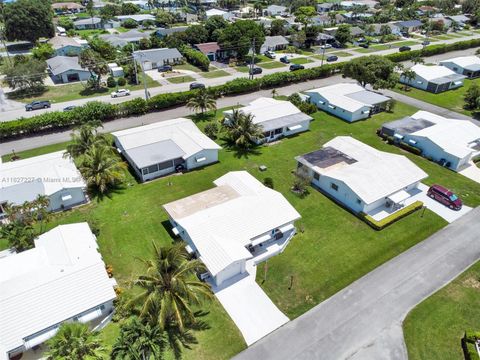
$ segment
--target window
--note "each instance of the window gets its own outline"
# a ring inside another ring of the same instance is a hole
[[[319,180],[320,175],[317,173],[315,171],[313,177],[315,180]]]
[[[330,185],[333,190],[338,191],[338,185],[337,184],[331,183]]]
[[[172,167],[172,162],[170,159],[169,161],[163,162],[158,164],[159,171],[160,170],[166,169]]]
[[[359,199],[356,200],[357,204],[361,204],[361,200]]]
[[[158,171],[158,166],[159,165],[155,164],[150,166],[146,169],[148,169],[148,173],[153,173]]]
[[[274,134],[275,132],[275,135],[281,134],[282,132],[282,128],[278,128],[280,129],[275,129]]]

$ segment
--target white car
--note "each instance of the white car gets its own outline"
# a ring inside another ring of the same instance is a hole
[[[271,59],[275,59],[276,55],[273,51],[267,51],[263,54],[267,57]]]
[[[321,45],[320,48],[321,49],[328,49],[332,48],[332,45],[330,44],[323,44],[325,45]]]
[[[114,98],[119,97],[126,96],[130,95],[130,90],[126,89],[120,89],[116,91],[111,93],[111,97]]]

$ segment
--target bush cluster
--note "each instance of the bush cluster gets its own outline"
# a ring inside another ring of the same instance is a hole
[[[476,349],[475,343],[479,338],[480,340],[480,333],[476,332],[466,331],[464,336],[462,339],[462,346],[464,353],[465,359],[468,360],[479,360],[480,358]]]
[[[184,46],[180,48],[180,51],[187,61],[189,63],[192,65],[199,67],[200,69],[204,71],[208,71],[209,69],[210,61],[208,57],[200,51],[187,47],[188,46]]]
[[[418,210],[423,207],[423,202],[417,201],[409,205],[379,221],[376,220],[369,215],[364,213],[359,213],[359,217],[369,225],[376,230],[382,230],[387,226],[397,221]]]

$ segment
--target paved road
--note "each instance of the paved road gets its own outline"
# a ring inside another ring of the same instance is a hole
[[[480,241],[478,241],[480,208],[476,208],[466,215],[429,238],[376,269],[298,318],[288,323],[236,356],[234,360],[267,360],[306,359],[339,360],[344,359],[357,360],[361,359],[376,360],[407,360],[407,354],[401,327],[406,314],[418,303],[451,281],[480,258]],[[410,216],[420,216],[418,212]]]

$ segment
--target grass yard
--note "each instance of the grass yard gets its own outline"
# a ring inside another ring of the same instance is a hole
[[[423,219],[416,212],[381,231],[375,231],[363,222],[312,188],[305,198],[300,198],[289,191],[293,179],[291,172],[296,166],[294,156],[318,149],[325,142],[338,135],[350,135],[382,150],[406,155],[425,170],[430,175],[425,184],[442,183],[460,195],[468,206],[480,205],[480,185],[433,163],[383,142],[374,132],[382,123],[413,114],[417,109],[397,102],[394,113],[381,113],[368,120],[349,124],[322,112],[314,113],[310,131],[281,141],[276,145],[259,147],[257,151],[247,156],[225,148],[219,152],[219,163],[179,176],[170,176],[140,185],[131,177],[126,188],[101,201],[94,200],[90,204],[75,210],[56,215],[48,226],[52,228],[58,224],[87,221],[99,230],[98,240],[103,259],[114,267],[114,276],[122,287],[143,271],[139,258],[149,258],[153,241],[164,246],[173,242],[169,234],[170,225],[161,205],[213,187],[213,180],[231,170],[246,170],[261,180],[271,176],[275,189],[283,193],[302,216],[297,225],[300,230],[284,253],[269,260],[267,279],[263,284],[264,265],[259,266],[257,280],[275,303],[291,318],[298,316],[383,263],[424,239],[447,224],[444,220],[427,210]],[[198,335],[200,345],[185,353],[187,359],[227,359],[242,350],[245,345],[237,329],[218,303],[214,302],[206,307],[210,312],[207,320],[212,328]],[[117,331],[114,323],[105,330],[106,344],[112,344]],[[38,149],[17,154],[22,157],[31,156],[41,153],[46,149]],[[213,118],[204,117],[197,120],[201,130]],[[58,150],[66,145],[49,146],[48,151]],[[266,165],[268,169],[265,173],[258,170],[259,165]],[[288,290],[292,275],[294,281],[292,290]],[[222,109],[217,111],[217,119],[221,119]]]
[[[304,57],[300,57],[302,58],[296,58],[290,59],[290,63],[293,64],[304,64],[308,63],[313,62],[311,59]]]
[[[327,55],[335,55],[339,57],[346,57],[354,55],[348,52],[342,51],[335,51],[337,52],[332,52]],[[316,57],[315,55],[314,57]],[[321,60],[321,57],[320,58]]]
[[[216,71],[205,72],[201,74],[204,78],[216,78],[225,76],[229,76],[230,74],[224,70],[214,70]]]
[[[478,301],[480,294],[480,262],[478,262],[447,286],[425,300],[410,312],[403,324],[404,334],[408,352],[409,360],[465,360],[461,345],[461,340],[466,330],[478,331],[480,327],[480,309]]]
[[[391,48],[387,45],[383,44],[378,44],[380,45],[370,45],[369,48],[364,48],[360,47],[354,50],[355,51],[361,53],[369,53],[373,52],[387,50]]]
[[[276,61],[273,61],[269,62],[261,63],[259,66],[265,69],[269,69],[280,68],[287,66],[286,65],[280,62]]]
[[[186,76],[178,76],[174,77],[166,78],[170,83],[177,84],[189,82],[195,81],[195,80],[192,76],[188,75],[184,75]]]
[[[236,66],[235,69],[240,72],[244,73],[248,73],[249,71],[249,66],[245,65],[240,65],[242,66]]]
[[[185,64],[178,65],[174,65],[173,68],[175,70],[187,70],[199,73],[203,72],[202,71],[201,69],[195,66],[188,63],[183,63]]]
[[[419,43],[420,42],[409,40],[405,40],[407,41],[403,41],[392,43],[391,44],[392,48],[398,48],[404,46],[409,46],[418,45]]]

